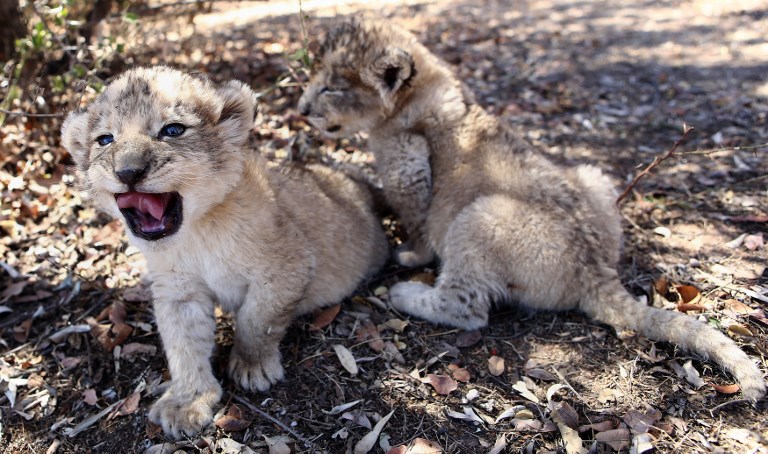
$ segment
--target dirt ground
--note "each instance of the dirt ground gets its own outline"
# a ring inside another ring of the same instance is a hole
[[[244,2],[192,5],[145,2],[136,16],[115,10],[99,28],[90,49],[51,40],[43,53],[5,64],[0,87],[7,114],[0,124],[0,267],[0,413],[0,450],[10,453],[151,452],[351,452],[379,420],[392,412],[371,452],[414,453],[573,452],[574,440],[593,452],[768,452],[766,401],[753,406],[740,400],[731,378],[711,364],[668,345],[617,332],[574,313],[533,313],[510,309],[493,313],[489,328],[467,334],[386,311],[387,288],[402,278],[433,279],[437,269],[404,270],[390,264],[340,305],[340,311],[297,320],[281,346],[288,378],[266,393],[245,393],[224,377],[224,362],[231,344],[231,319],[221,314],[213,365],[226,390],[214,426],[198,437],[173,444],[145,417],[168,373],[151,311],[142,255],[126,243],[120,224],[96,212],[73,186],[71,161],[58,142],[62,114],[90,100],[104,81],[128,67],[164,63],[224,80],[236,77],[252,85],[263,101],[254,136],[254,147],[278,160],[332,160],[366,164],[365,140],[326,141],[295,113],[305,73],[293,56],[304,47],[298,1]],[[562,0],[333,2],[303,1],[309,47],[342,15],[388,18],[412,30],[430,49],[455,66],[481,104],[510,123],[515,130],[558,159],[598,164],[615,178],[618,190],[682,137],[684,124],[694,127],[673,155],[640,180],[622,205],[626,235],[621,268],[623,282],[640,299],[687,313],[722,329],[768,370],[768,261],[764,242],[768,228],[768,2],[760,0],[623,0],[601,1]],[[339,344],[354,355],[359,371],[354,375],[344,368],[335,350]],[[49,21],[55,38],[55,11],[42,8],[32,19]],[[71,53],[63,69],[50,63]]]

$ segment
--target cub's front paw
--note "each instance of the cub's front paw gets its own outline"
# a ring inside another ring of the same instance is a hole
[[[283,379],[284,372],[279,351],[275,348],[272,352],[263,351],[253,352],[243,352],[235,346],[232,351],[230,358],[228,371],[231,378],[243,389],[253,392],[257,391],[264,392],[268,391],[272,384]],[[263,346],[253,348],[264,348]]]
[[[425,265],[431,262],[434,258],[434,254],[427,248],[412,248],[407,244],[403,245],[395,251],[395,260],[400,266],[407,267],[417,267]]]
[[[149,413],[150,420],[162,427],[166,435],[175,439],[193,435],[212,423],[213,407],[219,400],[221,396],[221,388],[217,386],[209,390],[195,393],[189,390],[170,389],[153,405]]]
[[[425,293],[433,290],[433,287],[421,282],[399,282],[390,288],[389,293],[389,300],[392,307],[399,311],[409,313],[413,313],[413,307],[416,299]]]

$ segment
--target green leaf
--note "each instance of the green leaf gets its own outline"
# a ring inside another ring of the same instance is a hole
[[[125,13],[124,18],[125,21],[130,23],[134,23],[138,22],[139,17],[136,13],[132,12],[129,12]]]
[[[72,70],[76,78],[81,78],[85,77],[87,73],[87,69],[82,65],[77,64],[73,66]]]

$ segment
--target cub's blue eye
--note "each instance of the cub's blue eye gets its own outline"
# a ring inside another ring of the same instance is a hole
[[[96,139],[97,143],[101,146],[105,146],[113,142],[114,140],[113,135],[109,134],[105,134],[107,135],[102,135],[100,136]]]
[[[173,123],[164,126],[160,131],[160,137],[177,137],[183,134],[187,127],[179,123]]]

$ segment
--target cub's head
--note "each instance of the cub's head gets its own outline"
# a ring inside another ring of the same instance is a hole
[[[183,233],[186,225],[193,223],[229,193],[240,177],[248,135],[253,123],[256,106],[255,96],[251,89],[237,81],[216,85],[203,77],[188,75],[166,67],[132,69],[115,80],[88,107],[68,114],[62,129],[62,142],[74,159],[82,186],[99,208],[125,221],[129,235],[141,245],[156,249]]]
[[[344,137],[360,131],[369,131],[393,114],[399,102],[407,96],[412,80],[417,75],[412,51],[420,46],[410,33],[387,25],[366,23],[355,21],[343,24],[329,33],[316,56],[308,86],[300,99],[298,109],[316,127],[329,137]]]

